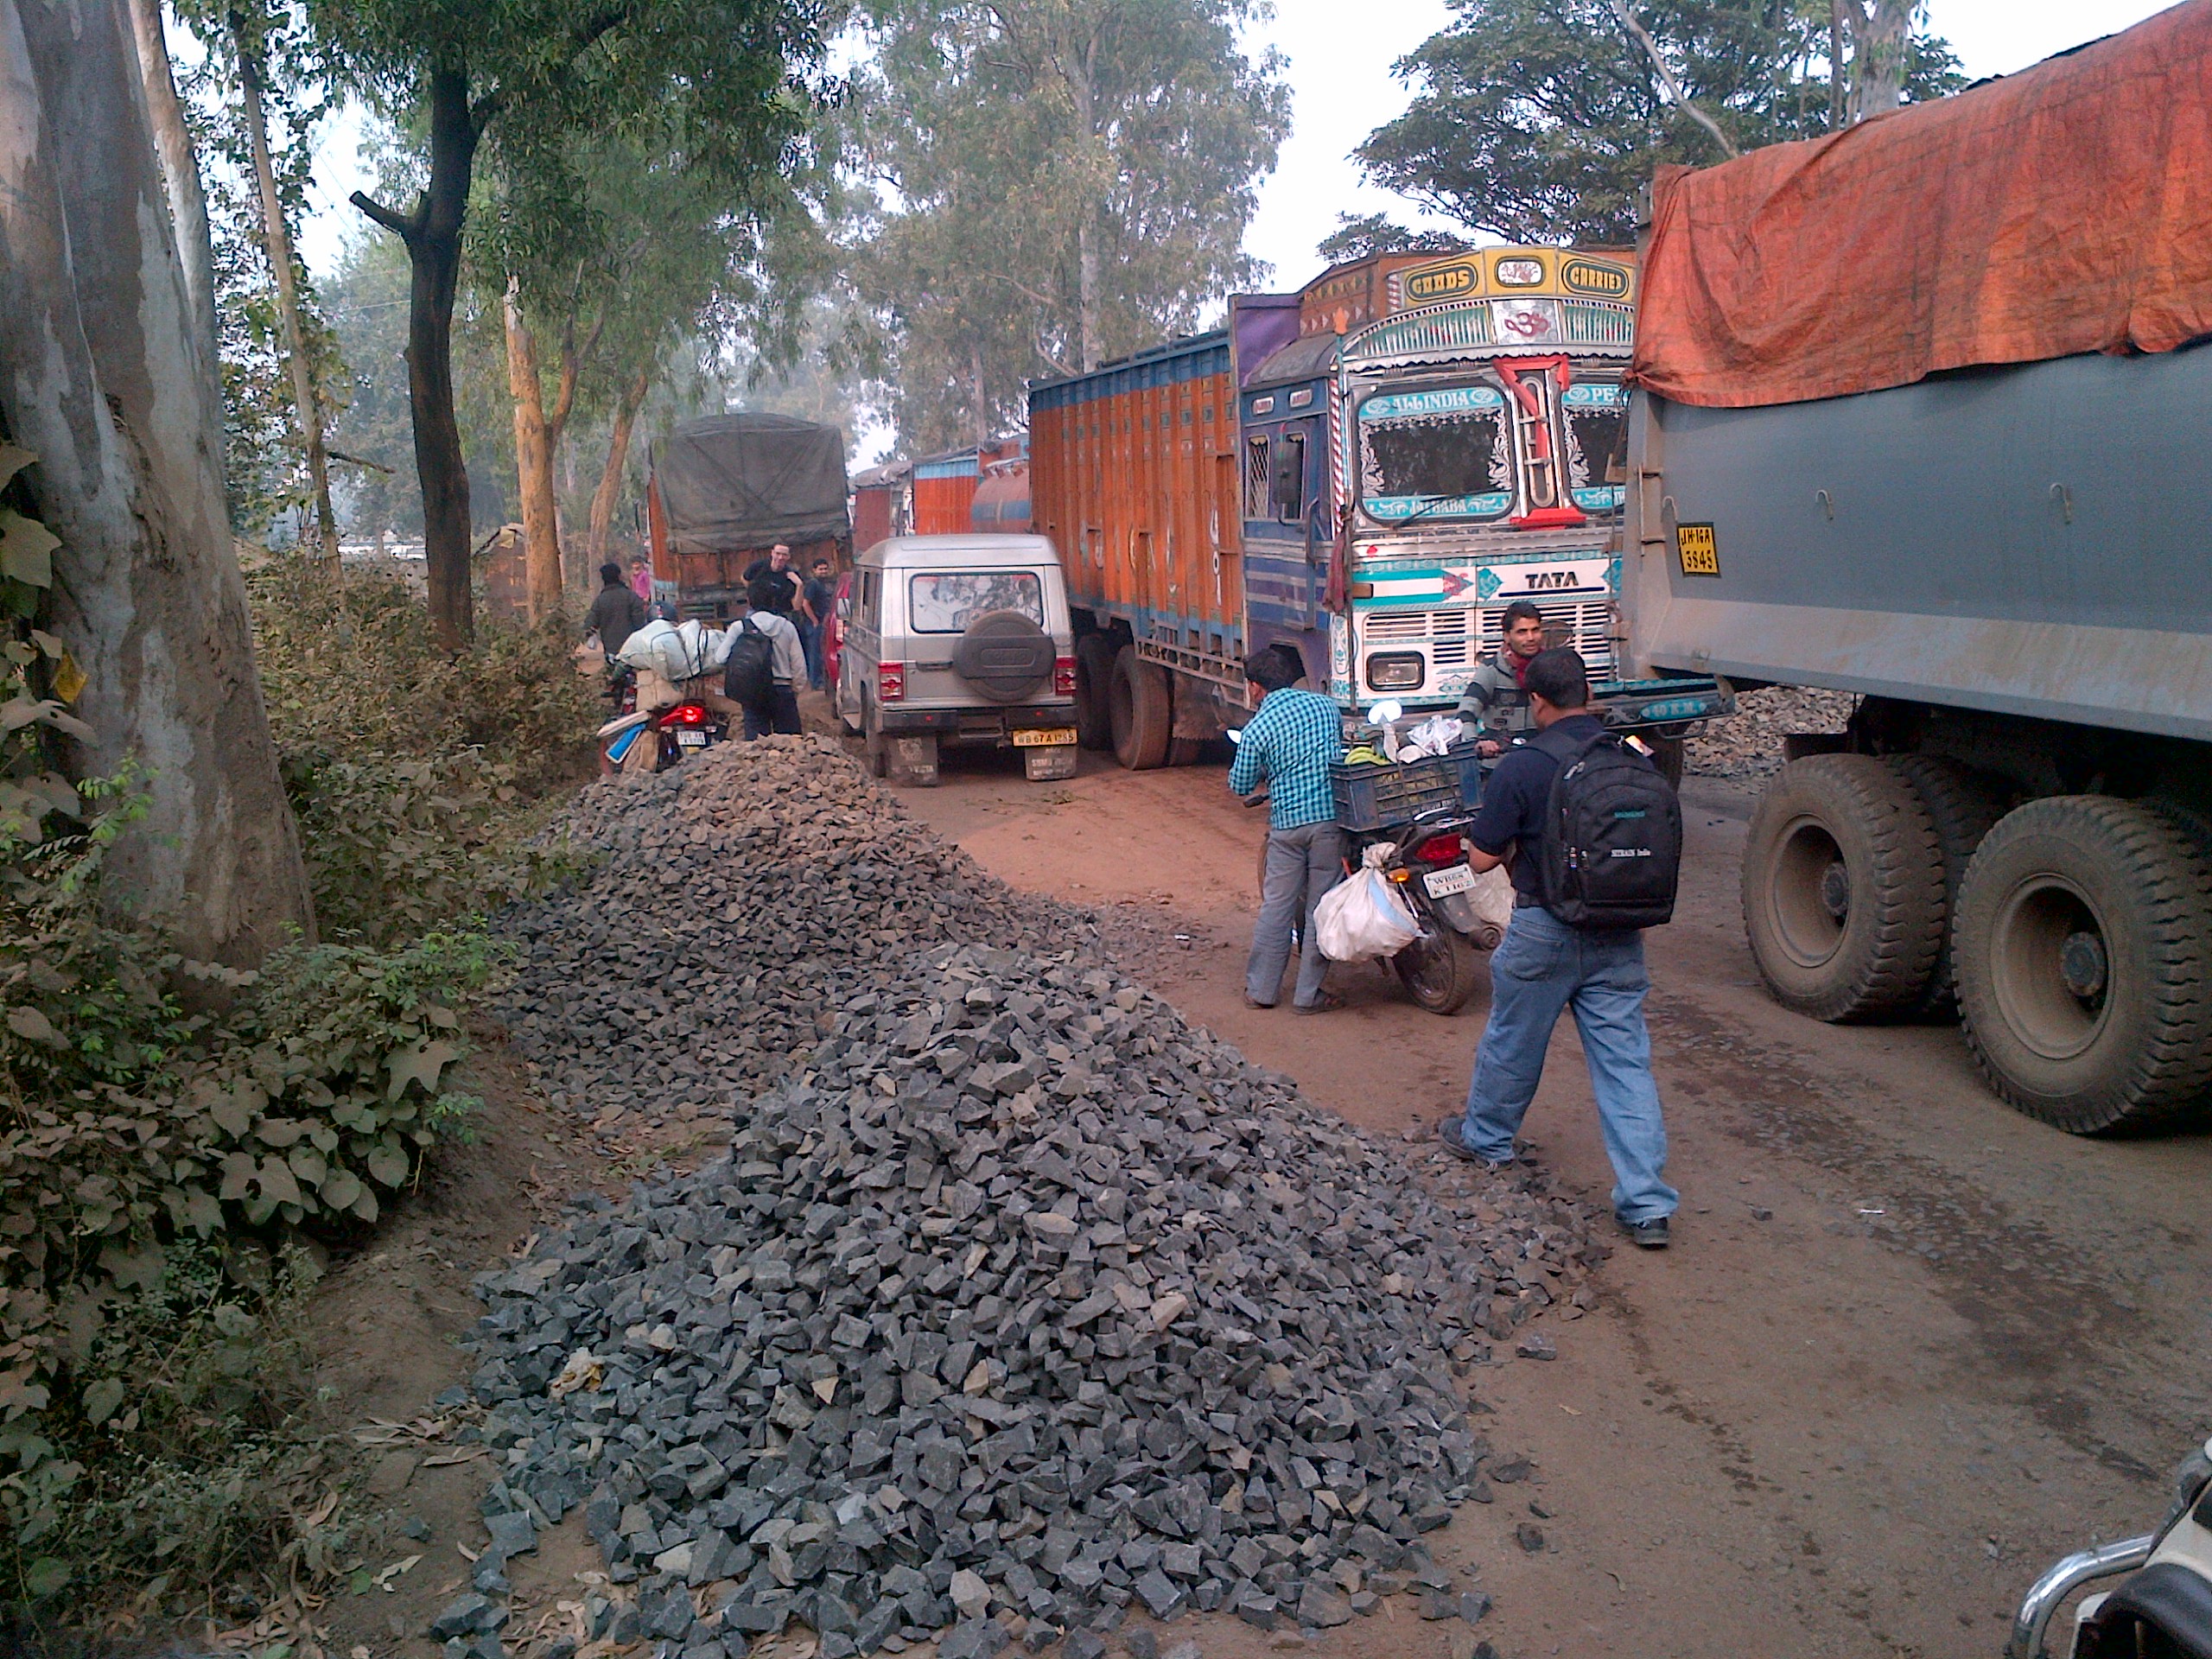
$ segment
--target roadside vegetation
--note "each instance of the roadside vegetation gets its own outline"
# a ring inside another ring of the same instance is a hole
[[[251,583],[262,680],[321,932],[279,946],[251,973],[195,962],[118,912],[110,852],[145,810],[137,772],[72,785],[50,763],[54,740],[71,734],[67,659],[21,615],[40,595],[17,582],[0,695],[0,1599],[28,1611],[242,1621],[276,1586],[342,1566],[349,1512],[328,1498],[343,1473],[315,1429],[301,1308],[329,1252],[360,1241],[447,1140],[467,1137],[475,1100],[458,1084],[469,998],[499,967],[476,917],[563,876],[568,857],[530,839],[549,806],[584,774],[596,705],[558,630],[487,626],[460,657],[435,650],[421,601],[395,579],[350,577],[341,589],[320,569],[288,559]]]

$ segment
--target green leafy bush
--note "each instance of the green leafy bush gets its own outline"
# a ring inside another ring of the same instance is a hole
[[[595,763],[591,734],[604,718],[598,680],[577,674],[572,652],[578,640],[554,624],[533,628],[486,621],[471,650],[450,656],[436,647],[422,601],[397,576],[349,572],[340,585],[296,559],[283,559],[256,575],[249,583],[257,660],[269,716],[281,753],[304,757],[429,759],[475,748],[489,766],[505,768],[512,788],[530,799],[587,777]]]
[[[420,759],[287,756],[283,776],[299,825],[320,929],[325,938],[350,938],[384,947],[420,936],[432,928],[539,892],[574,871],[575,861],[561,846],[540,847],[524,837],[537,820],[515,784],[512,768],[488,762],[479,750]]]

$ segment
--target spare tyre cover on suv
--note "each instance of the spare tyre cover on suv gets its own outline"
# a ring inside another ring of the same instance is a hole
[[[960,677],[982,694],[999,702],[1016,702],[1048,683],[1055,667],[1056,648],[1053,640],[1029,617],[1017,611],[999,610],[976,618],[967,627],[954,656],[954,668]]]

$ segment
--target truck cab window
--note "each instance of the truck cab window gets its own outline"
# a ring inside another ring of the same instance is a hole
[[[1491,518],[1503,514],[1512,506],[1512,467],[1505,424],[1503,395],[1494,387],[1481,385],[1370,396],[1359,407],[1358,422],[1363,505],[1370,517],[1386,524],[1420,513],[1424,518]]]
[[[1302,518],[1305,504],[1306,437],[1302,435],[1286,434],[1276,439],[1271,473],[1271,502],[1274,517],[1283,523],[1297,523]]]
[[[1586,511],[1608,512],[1621,506],[1625,487],[1628,397],[1625,389],[1614,382],[1577,380],[1568,387],[1561,400],[1566,417],[1570,477],[1574,505]]]
[[[1268,496],[1269,483],[1269,440],[1264,435],[1248,437],[1245,448],[1244,493],[1244,516],[1249,519],[1261,519],[1268,517]]]

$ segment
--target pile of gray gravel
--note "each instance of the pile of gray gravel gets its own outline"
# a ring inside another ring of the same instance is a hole
[[[1777,686],[1738,694],[1738,712],[1732,717],[1707,721],[1687,740],[1684,768],[1688,774],[1751,781],[1772,776],[1784,765],[1783,739],[1792,734],[1842,732],[1859,700],[1854,694],[1816,689]]]
[[[743,1113],[727,1159],[609,1201],[590,1197],[518,1266],[486,1278],[474,1387],[500,1476],[484,1503],[494,1543],[476,1570],[486,1599],[504,1591],[504,1560],[578,1505],[605,1554],[614,1593],[587,1599],[588,1632],[697,1659],[732,1659],[793,1618],[819,1631],[824,1659],[936,1640],[943,1659],[995,1653],[1014,1642],[1095,1659],[1123,1611],[1227,1610],[1261,1627],[1344,1624],[1398,1589],[1420,1591],[1425,1617],[1480,1618],[1489,1598],[1433,1564],[1419,1539],[1526,1465],[1494,1460],[1453,1380],[1602,1257],[1585,1210],[1501,1183],[1472,1215],[1444,1208],[1389,1154],[1103,965],[1092,950],[1014,950],[989,941],[861,950],[823,997],[834,1013]],[[714,798],[739,836],[831,855],[837,836],[968,882],[972,912],[1065,935],[1071,918],[995,887],[877,798],[830,833],[791,823],[736,783],[779,764],[751,745],[717,757]],[[474,1598],[449,1608],[437,1630],[456,1653],[488,1651],[499,1610]],[[812,960],[764,922],[732,940],[724,971],[743,984],[756,948],[779,962]],[[672,883],[632,919],[649,930],[681,922],[686,888]],[[567,1055],[547,1025],[537,1059],[548,1071],[600,1056],[595,1044]],[[519,917],[516,937],[549,942],[553,930]],[[717,857],[711,836],[690,843],[703,866]]]
[[[934,942],[972,940],[1030,948],[1095,942],[1090,920],[1044,900],[1019,897],[896,810],[832,741],[810,735],[721,746],[660,774],[589,785],[557,826],[579,849],[601,855],[588,879],[545,900],[511,909],[494,925],[519,951],[518,967],[495,1007],[547,1097],[586,1118],[648,1122],[725,1112],[810,1044],[846,987],[865,981],[870,963]]]

